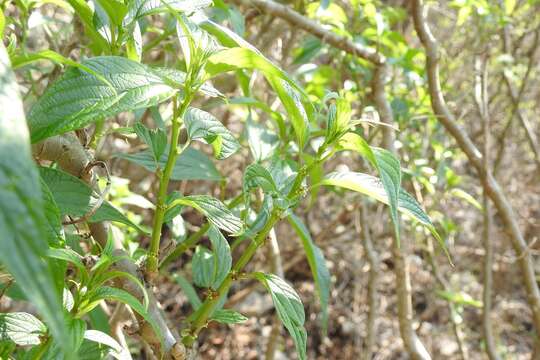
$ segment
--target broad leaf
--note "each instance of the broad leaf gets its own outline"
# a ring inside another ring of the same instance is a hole
[[[99,301],[104,300],[109,300],[118,301],[127,305],[140,315],[147,321],[156,328],[154,320],[150,317],[146,309],[134,296],[127,292],[121,289],[102,286],[92,292],[91,297],[90,304],[94,303],[96,306]]]
[[[328,303],[329,299],[331,282],[329,270],[327,268],[324,256],[320,248],[314,243],[308,230],[300,218],[293,214],[288,217],[289,222],[300,238],[315,282],[321,307],[323,332],[326,333],[328,324]]]
[[[354,133],[347,133],[340,140],[339,147],[343,149],[356,151],[367,159],[370,163],[378,172],[387,195],[392,220],[396,236],[399,242],[399,235],[398,200],[401,187],[401,169],[399,161],[394,155],[385,149],[377,148],[371,148],[362,137]]]
[[[203,153],[198,150],[191,148],[186,148],[177,158],[171,177],[172,180],[198,180],[221,181],[223,178],[211,160]],[[128,160],[141,166],[154,173],[156,169],[156,164],[153,155],[150,151],[146,150],[135,154],[127,154],[121,153],[115,154],[116,157]],[[164,168],[167,160],[167,155],[165,154],[160,158],[159,164],[162,169]]]
[[[95,330],[86,330],[84,334],[84,339],[105,345],[112,349],[110,355],[119,360],[127,360],[131,359],[129,352],[125,349],[113,338],[107,334],[103,332]]]
[[[215,157],[218,159],[224,159],[235,153],[240,147],[240,145],[232,133],[218,120],[212,115],[199,109],[193,108],[189,108],[184,116],[184,120],[188,133],[189,138],[193,140],[202,140],[213,146]]]
[[[192,260],[193,283],[197,286],[203,288],[210,288],[212,284],[214,279],[215,267],[215,255],[208,249],[202,245],[198,245],[195,250]]]
[[[243,222],[228,209],[227,206],[217,199],[211,196],[203,195],[194,195],[180,198],[175,200],[170,204],[169,208],[180,205],[193,207],[207,217],[208,221],[219,229],[226,231],[234,235],[239,235],[243,229]]]
[[[99,78],[78,68],[69,68],[63,76],[47,89],[41,98],[32,107],[29,114],[29,121],[33,144],[45,138],[81,128],[95,121],[113,116],[119,113],[154,106],[176,94],[180,90],[170,85],[171,81],[158,72],[147,66],[123,57],[107,56],[86,59],[82,64],[107,80],[106,84]]]
[[[273,132],[261,124],[253,122],[252,120],[248,118],[245,129],[247,140],[254,160],[258,162],[268,159],[272,156],[279,145],[279,137]]]
[[[134,130],[139,138],[143,140],[151,149],[155,160],[157,161],[161,158],[164,153],[167,146],[167,135],[164,130],[159,128],[155,129],[150,129],[143,125],[143,124],[139,122],[134,125]]]
[[[68,338],[68,332],[65,326],[61,295],[55,281],[52,270],[42,259],[48,246],[47,239],[50,233],[48,229],[38,172],[32,160],[28,131],[17,85],[4,46],[0,43],[0,109],[4,110],[0,115],[0,262],[5,265],[25,294],[44,318],[53,335],[59,338]],[[72,351],[66,343],[63,348],[66,352]]]
[[[284,325],[292,337],[294,341],[298,355],[301,360],[305,360],[307,357],[306,353],[307,335],[304,325],[305,319],[304,307],[299,296],[289,284],[282,279],[275,275],[257,272],[253,275],[267,288],[270,293],[278,315]]]
[[[0,341],[11,341],[18,345],[24,346],[31,345],[37,345],[41,343],[41,337],[45,336],[47,332],[47,328],[41,321],[31,314],[23,312],[15,312],[11,313],[0,313]]]
[[[211,320],[221,323],[226,324],[235,324],[242,323],[248,320],[248,318],[241,314],[233,310],[227,309],[222,309],[215,311],[215,313],[211,316]]]
[[[225,238],[218,229],[213,226],[211,226],[208,232],[208,235],[212,245],[212,249],[214,256],[214,271],[211,286],[212,288],[217,289],[221,284],[230,271],[232,264],[232,259],[231,250],[229,244]]]
[[[41,167],[40,172],[41,177],[50,189],[60,210],[63,215],[70,215],[74,217],[79,217],[83,216],[91,211],[98,200],[98,196],[94,192],[85,182],[61,170],[51,168]],[[94,214],[89,218],[89,222],[114,221],[130,226],[144,233],[144,230],[131,221],[112,205],[108,202],[104,201]]]
[[[347,172],[334,172],[327,175],[318,185],[327,185],[340,187],[355,191],[366,195],[388,205],[388,197],[380,179],[370,175],[362,173],[345,171]],[[446,251],[444,243],[427,214],[423,210],[414,197],[413,197],[404,190],[400,189],[398,200],[398,210],[412,217],[428,229]]]
[[[173,14],[177,20],[177,33],[186,64],[186,68],[190,68],[190,64],[194,63],[198,66],[201,66],[208,57],[217,52],[220,48],[215,38],[189,19],[188,17],[175,13]]]
[[[290,116],[297,138],[300,148],[303,148],[308,135],[309,128],[308,126],[309,122],[307,114],[301,99],[304,94],[299,87],[284,71],[280,69],[259,53],[251,48],[245,47],[235,47],[218,52],[211,56],[206,67],[209,76],[213,76],[228,71],[240,69],[245,69],[258,70],[262,72],[276,92],[287,112]]]
[[[264,167],[259,164],[255,163],[248,166],[245,171],[244,175],[243,184],[243,190],[246,194],[252,189],[260,187],[265,193],[269,193],[273,194],[280,193],[275,183],[271,173]]]

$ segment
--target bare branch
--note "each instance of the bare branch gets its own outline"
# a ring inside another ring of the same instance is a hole
[[[422,0],[413,0],[412,13],[416,31],[426,51],[426,67],[429,89],[433,111],[440,122],[454,138],[463,152],[467,155],[470,162],[477,171],[481,180],[484,188],[496,207],[508,230],[512,246],[517,255],[521,255],[526,251],[527,247],[513,210],[510,204],[491,172],[484,170],[482,156],[465,131],[460,128],[454,116],[447,106],[441,90],[439,78],[439,55],[438,46],[426,23],[426,14]],[[528,300],[534,318],[533,322],[538,335],[540,331],[540,292],[536,281],[533,263],[530,254],[519,258],[519,264],[527,292]]]
[[[324,42],[334,47],[353,55],[366,60],[376,65],[384,64],[386,60],[383,55],[377,53],[374,49],[365,47],[352,41],[346,37],[340,36],[326,29],[318,23],[298,13],[292,9],[286,6],[271,0],[230,0],[237,4],[241,4],[247,6],[254,6],[262,12],[278,17],[288,22],[294,26],[302,29],[320,39]]]

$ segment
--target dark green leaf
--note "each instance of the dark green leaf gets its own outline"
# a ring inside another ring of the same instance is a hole
[[[82,64],[106,79],[108,83],[104,83],[101,79],[78,68],[69,68],[64,75],[45,91],[43,95],[30,110],[29,119],[33,143],[37,142],[51,136],[82,128],[92,122],[110,117],[122,112],[151,107],[171,97],[180,90],[170,85],[170,81],[158,72],[147,66],[123,57],[107,56],[86,59]]]
[[[213,226],[210,226],[208,233],[208,235],[212,245],[212,249],[214,256],[214,271],[211,286],[213,289],[217,289],[221,284],[230,271],[232,265],[232,261],[231,250],[229,244],[219,230]]]
[[[86,183],[79,179],[67,173],[57,169],[41,167],[40,172],[41,177],[50,189],[60,210],[63,215],[70,215],[74,217],[80,217],[91,211],[96,201],[98,201],[98,197]],[[105,200],[100,207],[90,218],[88,222],[115,221],[133,227],[142,232],[146,232],[131,221],[112,205]]]
[[[0,44],[0,109],[6,109],[0,115],[0,260],[14,277],[23,291],[44,318],[53,335],[59,338],[68,338],[68,333],[65,323],[61,296],[51,269],[42,259],[48,246],[47,240],[48,236],[47,222],[38,172],[32,160],[28,133],[22,105],[14,75],[10,68],[8,57],[3,44]],[[66,352],[72,351],[66,343],[63,348]]]
[[[183,293],[187,298],[194,310],[196,310],[203,304],[198,296],[196,291],[189,281],[188,281],[182,276],[178,274],[173,274],[173,278],[181,288]]]

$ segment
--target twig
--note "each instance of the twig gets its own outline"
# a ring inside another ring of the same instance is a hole
[[[491,237],[492,221],[492,213],[488,196],[484,187],[483,192],[483,244],[485,252],[483,271],[483,295],[482,324],[486,346],[486,351],[490,360],[499,360],[500,358],[497,352],[495,339],[491,319],[493,276],[493,246]],[[475,88],[474,97],[478,112],[482,120],[484,141],[483,148],[483,168],[486,173],[490,171],[489,157],[490,137],[490,118],[488,105],[487,66],[487,58],[481,59],[475,58]]]

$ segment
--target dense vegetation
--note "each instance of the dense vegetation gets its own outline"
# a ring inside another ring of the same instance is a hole
[[[540,23],[538,0],[459,0],[425,3],[421,0],[284,1],[258,0],[0,0],[0,349],[1,359],[193,359],[287,358],[386,359],[540,359],[540,266],[536,242],[540,228],[540,124],[536,118]]]

